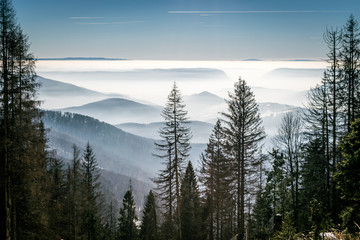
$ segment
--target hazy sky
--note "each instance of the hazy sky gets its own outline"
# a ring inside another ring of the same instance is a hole
[[[105,57],[135,59],[152,59],[213,60],[239,60],[252,58],[267,59],[325,59],[326,47],[321,37],[327,26],[341,27],[352,12],[356,19],[360,20],[360,0],[219,0],[33,0],[12,0],[19,20],[25,32],[29,35],[32,46],[31,50],[38,58],[51,57]]]

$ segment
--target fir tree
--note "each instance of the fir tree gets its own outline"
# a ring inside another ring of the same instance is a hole
[[[157,214],[155,197],[151,189],[146,199],[144,207],[143,212],[142,222],[140,230],[140,239],[143,240],[158,240],[158,221]]]
[[[162,112],[162,115],[165,120],[164,126],[159,130],[160,136],[162,140],[155,145],[159,153],[155,155],[165,160],[165,170],[162,170],[155,182],[158,186],[158,191],[160,192],[160,196],[167,213],[165,222],[167,227],[164,231],[172,233],[174,229],[173,214],[174,208],[176,209],[175,220],[177,227],[177,238],[181,240],[182,238],[181,234],[182,224],[180,215],[181,211],[180,201],[180,175],[183,170],[183,164],[189,155],[190,145],[189,141],[191,137],[190,130],[187,126],[187,112],[183,103],[180,91],[178,89],[175,83],[168,97],[168,100],[166,105]]]
[[[97,239],[100,231],[100,218],[99,214],[100,206],[100,198],[101,196],[99,179],[100,175],[99,170],[95,156],[91,147],[88,142],[83,153],[82,166],[82,177],[83,175],[82,184],[82,195],[83,199],[82,210],[82,233],[86,239],[91,240]]]
[[[182,230],[181,228],[183,238],[189,240],[194,240],[200,238],[201,230],[200,232],[201,226],[201,211],[199,191],[198,189],[197,182],[194,170],[192,166],[191,161],[189,161],[186,170],[184,177],[182,181],[181,190],[181,210]]]
[[[336,178],[337,186],[340,192],[344,211],[343,209],[341,216],[343,223],[343,227],[347,229],[350,233],[354,233],[360,229],[358,229],[360,218],[360,185],[359,181],[360,177],[360,119],[356,119],[351,126],[351,132],[346,136],[341,144],[341,151],[343,159],[342,160],[338,167],[338,170],[336,174]]]
[[[123,200],[123,206],[120,210],[119,215],[120,215],[118,220],[119,224],[118,231],[119,240],[137,240],[138,238],[138,230],[136,224],[137,218],[135,212],[135,203],[133,198],[131,186],[130,188],[125,194]]]
[[[225,120],[225,132],[229,146],[229,156],[232,156],[233,168],[233,179],[236,201],[236,227],[239,240],[245,239],[245,196],[246,192],[245,184],[250,182],[250,170],[252,166],[258,163],[257,156],[259,152],[259,145],[265,136],[263,127],[261,126],[262,122],[260,116],[259,110],[253,94],[250,88],[243,79],[240,78],[238,82],[235,83],[234,93],[229,93],[229,100],[227,100],[228,108],[228,113],[223,113]]]

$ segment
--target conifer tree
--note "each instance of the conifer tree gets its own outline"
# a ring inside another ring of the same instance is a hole
[[[81,165],[82,169],[82,177],[83,177],[81,185],[83,201],[82,206],[82,233],[86,239],[91,240],[98,239],[101,224],[100,219],[99,213],[100,207],[100,198],[101,196],[99,179],[100,175],[99,170],[96,159],[91,146],[88,142],[83,153],[83,157]]]
[[[167,212],[165,221],[166,225],[166,229],[162,229],[167,232],[172,232],[175,228],[172,213],[176,208],[175,221],[177,232],[176,238],[181,240],[181,224],[182,224],[180,215],[181,211],[180,200],[180,186],[181,180],[180,175],[183,170],[183,164],[189,155],[190,145],[189,141],[191,137],[190,130],[187,126],[187,112],[183,103],[181,94],[175,82],[168,98],[168,100],[162,114],[165,120],[164,126],[159,131],[161,141],[155,144],[159,153],[155,155],[165,160],[165,170],[161,171],[155,182],[158,186],[157,187],[166,212]]]
[[[250,184],[250,170],[252,166],[258,163],[259,144],[264,139],[265,135],[258,107],[253,94],[250,88],[243,79],[239,78],[239,81],[235,83],[234,89],[234,93],[229,93],[229,100],[227,100],[228,108],[228,113],[223,113],[225,125],[225,132],[229,146],[229,154],[232,158],[233,168],[233,179],[236,201],[236,230],[238,234],[238,239],[241,240],[245,239],[245,199],[246,189],[245,184]]]
[[[340,192],[343,206],[343,210],[341,213],[343,227],[353,234],[359,231],[360,211],[360,185],[359,181],[360,177],[360,117],[352,123],[351,127],[351,131],[344,139],[340,146],[343,159],[339,165],[337,172],[335,176],[336,178],[337,186]]]
[[[137,217],[135,213],[135,204],[134,199],[132,193],[132,189],[130,185],[130,189],[125,193],[123,200],[123,206],[120,210],[119,215],[119,221],[118,219],[119,225],[118,230],[119,240],[137,240],[138,238],[138,230],[135,222],[137,221]]]
[[[192,166],[191,161],[189,161],[186,170],[181,186],[181,210],[182,230],[181,228],[183,239],[192,240],[200,239],[201,233],[200,228],[201,230],[201,214],[200,197],[195,174],[194,170]]]
[[[207,200],[208,208],[208,218],[206,222],[208,223],[208,236],[210,240],[217,239],[215,240],[224,239],[232,233],[226,231],[231,229],[227,213],[231,211],[231,195],[229,194],[231,191],[231,163],[229,159],[226,155],[226,140],[223,128],[219,119],[215,125],[206,148],[205,153],[201,155],[201,167],[200,174],[201,172],[200,180],[205,187],[205,196]]]
[[[38,103],[35,98],[38,85],[36,81],[34,67],[34,58],[29,51],[29,43],[21,28],[17,23],[11,0],[0,0],[0,7],[0,79],[0,173],[1,177],[0,186],[0,239],[14,239],[43,238],[44,232],[47,232],[47,206],[49,202],[48,183],[45,133],[37,107]]]
[[[341,59],[343,71],[343,78],[342,82],[343,94],[342,102],[346,113],[345,122],[346,127],[347,125],[347,131],[350,132],[350,125],[356,118],[360,116],[360,109],[359,105],[360,101],[360,81],[359,77],[360,55],[360,32],[358,24],[353,15],[350,16],[343,30],[342,44]]]
[[[144,207],[143,212],[142,222],[140,230],[140,239],[143,240],[158,240],[158,221],[156,205],[155,196],[151,190],[146,198],[146,199]]]

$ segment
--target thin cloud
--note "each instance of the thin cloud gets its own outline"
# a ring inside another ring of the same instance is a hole
[[[128,21],[124,22],[77,22],[77,24],[84,25],[121,25],[132,24],[141,23],[144,21]]]
[[[324,11],[316,10],[276,10],[274,11],[168,11],[169,14],[240,14],[259,13],[343,13],[346,11],[342,11],[322,10]]]
[[[103,19],[106,17],[69,17],[69,19]]]

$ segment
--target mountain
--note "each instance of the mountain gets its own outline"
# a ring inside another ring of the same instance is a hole
[[[52,109],[68,107],[76,105],[80,105],[85,104],[90,102],[104,99],[112,97],[124,97],[123,95],[115,94],[106,94],[84,88],[75,85],[53,80],[41,77],[37,77],[39,84],[40,82],[39,96],[39,100],[43,101],[42,108],[45,109]]]
[[[159,135],[158,130],[163,126],[164,122],[157,122],[153,123],[147,124],[129,123],[125,123],[116,125],[115,126],[127,132],[140,136],[155,139],[159,139]],[[188,126],[190,127],[193,136],[190,142],[193,143],[207,143],[213,128],[212,124],[206,122],[196,121],[190,121]]]
[[[57,154],[65,159],[71,159],[72,155],[72,148],[73,144],[83,147],[88,142],[92,145],[97,156],[99,166],[104,169],[130,176],[139,180],[146,181],[162,168],[161,160],[153,155],[156,151],[154,145],[155,140],[134,135],[126,132],[111,125],[93,118],[77,114],[69,113],[64,113],[52,111],[44,111],[43,120],[45,127],[49,129],[48,135],[49,141],[49,146],[57,151]],[[199,161],[199,156],[205,147],[205,144],[192,144],[192,149],[190,153],[190,159],[195,164]]]
[[[219,117],[219,113],[226,109],[226,104],[224,99],[216,95],[206,91],[197,94],[189,95],[183,97],[184,102],[188,111],[189,118],[193,120],[204,121],[214,123],[213,120]]]
[[[129,122],[143,123],[147,123],[154,122],[162,120],[161,113],[162,107],[157,106],[153,105],[144,104],[129,100],[121,98],[112,98],[86,104],[78,107],[73,107],[62,109],[60,110],[64,112],[69,112],[76,113],[93,117],[102,121],[113,124],[117,124]]]

